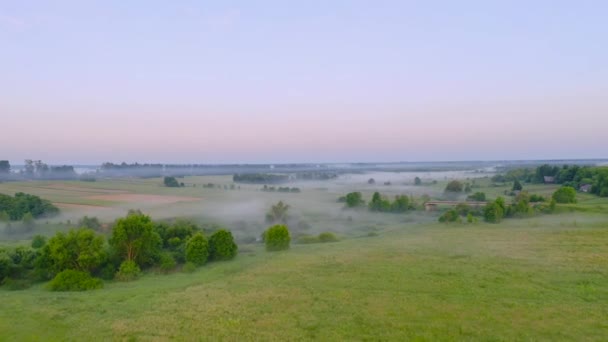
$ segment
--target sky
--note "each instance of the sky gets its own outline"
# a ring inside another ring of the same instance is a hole
[[[84,1],[18,1],[0,0],[0,158],[19,164],[25,159],[39,159],[52,164],[82,164],[107,162],[230,163],[335,162],[608,158],[608,1],[406,1],[326,1],[176,1]]]

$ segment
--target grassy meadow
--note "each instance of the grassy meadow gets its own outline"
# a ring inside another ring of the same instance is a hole
[[[191,273],[176,272],[166,275],[149,272],[135,282],[106,282],[104,289],[75,293],[49,292],[42,283],[21,291],[0,290],[0,341],[34,340],[55,341],[76,340],[478,340],[505,341],[522,340],[607,340],[608,328],[608,200],[580,193],[578,205],[560,206],[559,214],[536,216],[523,219],[507,219],[499,224],[437,224],[437,213],[377,214],[344,210],[336,198],[353,189],[363,188],[366,200],[374,188],[385,193],[438,193],[447,181],[416,188],[405,181],[393,181],[391,186],[358,184],[359,180],[341,183],[301,184],[301,195],[259,192],[260,185],[241,185],[241,190],[223,190],[223,185],[231,185],[230,177],[187,177],[182,181],[193,186],[175,189],[161,187],[159,179],[85,182],[33,182],[0,184],[0,193],[22,191],[74,206],[62,208],[62,216],[48,223],[39,222],[35,233],[65,229],[65,221],[87,214],[110,220],[124,214],[128,208],[142,208],[156,219],[183,215],[206,222],[218,222],[233,229],[233,221],[246,221],[235,235],[242,237],[263,225],[263,214],[268,205],[281,198],[292,206],[292,214],[311,224],[310,232],[333,231],[341,237],[338,243],[293,245],[289,251],[269,253],[258,243],[239,243],[239,254],[234,261],[212,263]],[[474,191],[485,191],[490,198],[502,194],[510,185],[493,187],[487,179],[478,179]],[[108,194],[131,194],[190,198],[183,201],[163,201],[155,197],[137,197],[95,199]],[[556,186],[530,185],[528,191],[549,196]],[[3,245],[27,244],[27,236],[2,241]],[[221,189],[203,189],[201,185],[211,182],[222,185]]]

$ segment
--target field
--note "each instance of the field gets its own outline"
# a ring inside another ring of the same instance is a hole
[[[363,175],[343,181],[295,184],[303,188],[301,194],[264,193],[258,185],[241,185],[241,189],[223,190],[231,184],[229,177],[187,177],[183,181],[191,186],[175,189],[161,187],[159,179],[114,181],[45,183],[39,182],[0,184],[0,193],[22,191],[39,195],[56,202],[67,203],[64,216],[38,225],[36,233],[65,228],[65,221],[89,214],[111,219],[124,214],[128,208],[141,208],[157,219],[184,215],[203,222],[217,222],[232,228],[235,221],[246,221],[236,235],[244,241],[248,234],[258,235],[265,208],[280,198],[291,204],[294,216],[311,224],[310,232],[335,231],[342,240],[332,244],[293,245],[287,252],[266,253],[261,244],[240,242],[240,253],[234,261],[213,263],[190,274],[178,272],[167,275],[149,273],[133,283],[107,282],[103,289],[81,293],[50,293],[42,283],[24,291],[0,290],[0,340],[335,340],[605,340],[608,336],[608,230],[608,200],[581,194],[577,206],[563,206],[560,214],[506,220],[499,224],[437,224],[437,213],[377,214],[343,211],[336,198],[351,189],[362,189],[367,200],[374,189],[389,193],[439,193],[447,180],[420,188],[409,185],[405,175],[395,176],[391,186],[368,186]],[[478,190],[497,195],[509,187],[492,187],[486,179],[480,179]],[[530,190],[549,195],[556,187],[540,185]],[[222,185],[221,189],[203,189],[201,185],[211,182]],[[26,237],[15,237],[11,244],[27,243]]]

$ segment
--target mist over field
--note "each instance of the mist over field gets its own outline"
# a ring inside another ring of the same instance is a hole
[[[608,333],[608,67],[608,1],[242,1],[0,1],[0,341],[608,341]]]

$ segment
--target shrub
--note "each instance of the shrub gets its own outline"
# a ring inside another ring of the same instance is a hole
[[[306,244],[317,243],[319,242],[319,238],[317,236],[307,235],[302,235],[298,237],[297,242],[297,243],[302,244]]]
[[[326,232],[319,234],[318,239],[318,240],[323,243],[330,242],[334,242],[338,241],[337,237],[334,234],[330,232]]]
[[[198,266],[203,265],[207,261],[209,254],[209,245],[208,241],[203,234],[199,232],[193,235],[188,241],[186,245],[186,261],[194,263]]]
[[[439,222],[447,223],[452,222],[456,222],[460,220],[460,215],[457,210],[453,209],[447,211],[439,217]]]
[[[238,248],[234,240],[233,236],[231,232],[223,229],[221,229],[212,234],[209,240],[209,255],[211,260],[228,260],[233,258],[236,256]]]
[[[573,187],[565,186],[557,190],[553,193],[552,198],[558,203],[576,203],[576,191]]]
[[[197,265],[191,262],[186,262],[182,268],[182,271],[186,273],[192,273],[196,270],[197,266]]]
[[[289,229],[286,225],[274,225],[266,230],[264,234],[264,240],[266,247],[266,251],[277,251],[289,249],[291,240]]]
[[[460,182],[456,180],[453,180],[448,183],[445,189],[445,192],[451,192],[458,193],[463,191],[463,184]]]
[[[115,276],[116,272],[116,269],[113,263],[108,263],[99,270],[98,275],[101,279],[106,280],[113,280]]]
[[[487,222],[494,223],[499,223],[504,216],[505,212],[504,201],[502,198],[499,198],[495,201],[490,203],[485,207],[484,212],[484,218]]]
[[[30,286],[31,288],[32,283],[30,279],[18,279],[6,278],[4,281],[3,285],[7,290],[12,291],[24,290],[29,288]]]
[[[481,192],[476,192],[473,194],[468,196],[467,199],[467,200],[472,201],[484,202],[486,201],[486,197],[485,193]]]
[[[176,262],[174,258],[171,253],[165,252],[160,255],[160,263],[159,267],[161,272],[163,273],[167,273],[174,269],[176,266]]]
[[[103,287],[103,283],[100,279],[94,278],[88,273],[86,272],[74,270],[64,270],[55,276],[48,285],[50,290],[55,291],[83,291],[101,288]]]
[[[37,249],[44,247],[46,243],[46,238],[43,236],[39,235],[35,235],[32,239],[31,246],[32,248]]]
[[[349,193],[345,196],[344,201],[346,204],[346,206],[351,208],[359,206],[364,204],[364,202],[362,199],[362,194],[359,192],[352,192],[350,193]]]
[[[132,260],[127,260],[122,262],[118,271],[115,276],[116,279],[122,281],[131,281],[137,279],[141,274],[141,270],[138,265]]]

